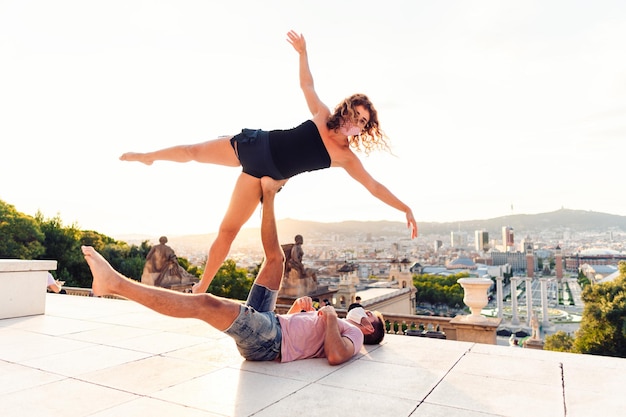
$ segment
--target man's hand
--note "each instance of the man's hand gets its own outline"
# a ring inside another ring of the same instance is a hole
[[[337,320],[338,316],[334,307],[330,305],[325,305],[327,306],[324,306],[318,310],[318,315],[322,316],[325,322],[328,323],[328,318],[332,317]]]
[[[315,311],[315,308],[313,306],[313,302],[311,297],[305,296],[306,297],[301,297],[295,300],[293,304],[288,312],[288,314],[298,313],[304,311],[306,312],[311,311]]]

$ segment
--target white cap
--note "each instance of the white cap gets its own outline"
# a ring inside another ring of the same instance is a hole
[[[351,310],[347,313],[346,318],[356,323],[361,323],[361,319],[363,318],[367,318],[367,315],[363,307],[356,307]]]

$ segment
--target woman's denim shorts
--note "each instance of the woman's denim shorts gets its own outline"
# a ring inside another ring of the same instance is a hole
[[[269,361],[277,359],[280,353],[282,334],[278,318],[274,312],[277,296],[277,291],[270,290],[260,285],[254,284],[249,294],[246,305],[241,305],[239,314],[231,326],[223,332],[233,338],[242,357],[252,361]]]

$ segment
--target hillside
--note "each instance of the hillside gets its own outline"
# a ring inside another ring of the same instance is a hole
[[[487,230],[490,235],[498,236],[503,226],[509,226],[523,235],[544,231],[601,232],[610,230],[626,232],[626,216],[622,216],[589,211],[562,209],[557,211],[530,215],[524,214],[512,215],[489,219],[439,223],[435,222],[418,222],[420,236],[437,235],[446,235],[453,231],[472,233],[476,230]],[[409,239],[409,234],[404,223],[387,221],[348,221],[332,223],[326,223],[289,219],[278,220],[279,237],[281,242],[288,242],[293,240],[293,236],[300,234],[309,239],[321,240],[328,239],[335,235],[339,235],[364,238],[369,234],[373,239],[380,236],[393,237],[400,239]],[[171,243],[184,241],[188,244],[194,242],[205,247],[214,239],[215,233],[209,234],[186,236],[169,236]],[[258,228],[242,229],[236,242],[259,242],[259,232]]]

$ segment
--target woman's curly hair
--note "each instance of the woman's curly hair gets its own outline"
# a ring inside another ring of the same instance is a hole
[[[358,151],[363,151],[367,154],[374,150],[389,150],[389,146],[387,142],[387,137],[384,132],[380,129],[377,112],[373,105],[367,96],[363,94],[354,94],[338,104],[326,123],[327,128],[331,130],[336,130],[340,128],[344,119],[354,121],[356,124],[357,118],[356,106],[361,105],[370,112],[370,116],[369,121],[365,127],[364,131],[358,135],[348,137],[350,147]]]

